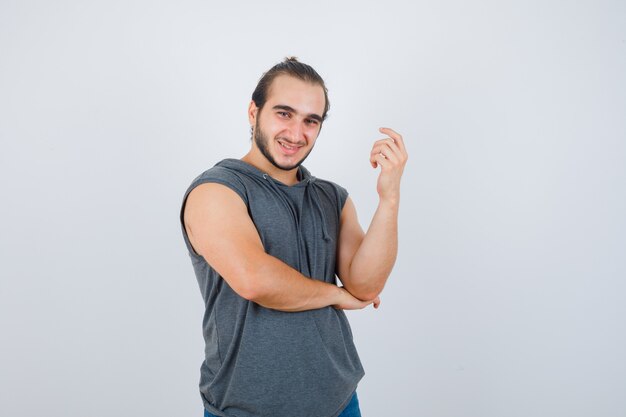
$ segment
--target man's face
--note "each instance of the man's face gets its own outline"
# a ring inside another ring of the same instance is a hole
[[[269,89],[267,101],[261,110],[256,110],[254,134],[254,143],[264,157],[274,166],[283,170],[292,170],[301,164],[312,150],[320,130],[325,104],[325,97],[321,85],[306,82],[290,76],[282,75],[275,78]]]

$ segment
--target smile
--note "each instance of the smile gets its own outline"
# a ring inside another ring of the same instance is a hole
[[[285,141],[279,140],[277,140],[278,144],[280,145],[280,149],[286,154],[291,155],[295,154],[302,146],[303,145],[297,145],[291,144]]]

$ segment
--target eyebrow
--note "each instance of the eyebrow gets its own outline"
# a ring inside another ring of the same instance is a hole
[[[283,110],[298,114],[298,112],[293,108],[287,105],[276,105],[271,109],[276,110]],[[323,118],[316,114],[312,113],[307,115],[308,118],[316,120],[321,123],[323,122]]]

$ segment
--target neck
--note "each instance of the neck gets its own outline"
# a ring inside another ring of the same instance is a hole
[[[284,170],[277,167],[267,160],[264,156],[257,153],[252,150],[250,150],[241,160],[251,165],[275,179],[287,185],[293,185],[298,182],[297,175],[298,169],[297,167],[291,170]]]

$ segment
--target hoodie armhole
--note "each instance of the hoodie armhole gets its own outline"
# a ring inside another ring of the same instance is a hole
[[[335,183],[332,183],[335,193],[337,197],[337,206],[338,210],[337,210],[339,218],[340,219],[346,202],[349,196],[349,194],[347,190],[343,187]]]
[[[338,191],[339,199],[339,206],[340,210],[338,211],[342,212],[346,202],[349,195],[349,192],[344,188],[342,186],[336,185]]]
[[[205,259],[198,253],[197,253],[190,241],[185,227],[184,218],[184,213],[188,196],[198,186],[205,183],[217,183],[225,186],[237,193],[241,198],[246,206],[248,206],[248,199],[243,184],[234,185],[233,181],[229,181],[221,178],[205,178],[207,177],[195,180],[187,190],[182,201],[180,213],[180,223],[184,240],[189,252],[192,257],[199,259]]]

